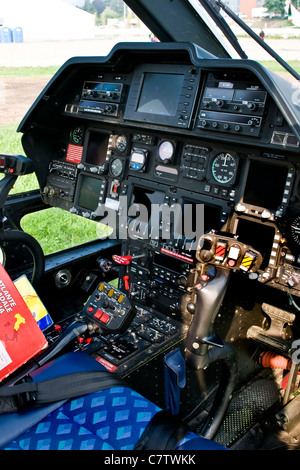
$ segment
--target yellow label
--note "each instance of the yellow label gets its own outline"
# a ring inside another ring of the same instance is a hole
[[[25,318],[20,315],[21,314],[17,314],[15,315],[16,321],[16,322],[14,326],[14,330],[18,331],[21,324],[25,324],[26,322]]]
[[[108,296],[111,297],[112,297],[112,296],[114,293],[114,289],[112,289],[108,292]]]
[[[243,259],[241,264],[246,267],[249,267],[251,264],[253,260],[253,258],[247,256],[246,255]]]

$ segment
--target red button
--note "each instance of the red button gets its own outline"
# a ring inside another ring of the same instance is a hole
[[[100,320],[103,314],[103,313],[99,308],[94,315],[94,317]]]
[[[94,308],[93,310],[93,307],[88,307],[88,312],[93,312]]]
[[[234,267],[236,265],[236,261],[232,259],[231,258],[228,262],[228,264],[230,267]]]
[[[106,324],[110,318],[111,317],[107,314],[103,312],[102,311],[102,315],[100,319],[101,321],[102,322]]]

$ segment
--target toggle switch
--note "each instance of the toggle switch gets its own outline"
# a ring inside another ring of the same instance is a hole
[[[130,289],[129,282],[129,276],[125,275],[127,276],[123,276],[124,283],[125,287],[125,290],[129,290]]]

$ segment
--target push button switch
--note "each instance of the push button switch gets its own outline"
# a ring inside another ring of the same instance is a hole
[[[101,282],[89,299],[85,306],[84,311],[85,315],[104,331],[111,333],[122,332],[126,330],[133,318],[136,310],[128,298],[123,292],[109,284],[104,282]]]
[[[107,314],[103,312],[102,313],[102,314],[100,318],[100,321],[105,324],[108,323],[108,322],[110,318],[111,317]]]

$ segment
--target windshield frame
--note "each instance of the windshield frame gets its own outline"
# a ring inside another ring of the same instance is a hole
[[[128,6],[161,42],[191,42],[218,58],[224,58],[228,59],[240,57],[229,42],[220,32],[216,30],[216,25],[210,16],[200,4],[198,12],[188,0],[123,0]]]

